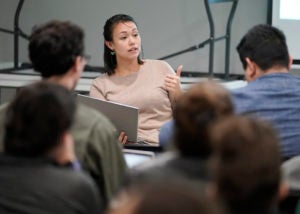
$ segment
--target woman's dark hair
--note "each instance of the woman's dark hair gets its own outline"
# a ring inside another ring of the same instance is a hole
[[[104,26],[103,36],[105,41],[113,41],[113,31],[115,26],[120,23],[131,22],[133,22],[136,26],[137,24],[134,19],[130,16],[125,14],[118,14],[109,18],[106,22]],[[109,75],[113,75],[115,71],[114,71],[117,65],[116,56],[115,54],[111,54],[112,50],[111,50],[106,46],[104,41],[104,56],[103,54],[105,72]],[[142,62],[140,54],[137,59],[138,63],[139,64],[143,64],[143,60]]]
[[[12,102],[8,107],[5,122],[4,149],[6,154],[17,156],[32,157],[43,156],[58,144],[64,132],[68,131],[72,125],[75,111],[75,101],[73,96],[67,89],[60,85],[43,81],[25,87],[20,90]]]

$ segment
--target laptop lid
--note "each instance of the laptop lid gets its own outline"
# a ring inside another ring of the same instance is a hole
[[[136,166],[152,159],[155,157],[155,153],[150,151],[145,151],[129,149],[123,149],[123,151],[124,157],[128,167],[130,168]]]
[[[133,142],[137,142],[138,116],[138,108],[131,106],[118,103],[99,99],[80,94],[77,95],[77,100],[82,103],[102,113],[108,118],[111,120],[111,121],[115,126],[119,132],[124,131],[128,137],[128,140]]]

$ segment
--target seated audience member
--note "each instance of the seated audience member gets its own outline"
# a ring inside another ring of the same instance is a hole
[[[82,165],[82,168],[88,172],[94,179],[104,200],[108,201],[120,185],[127,168],[122,151],[117,139],[118,135],[114,126],[105,116],[94,110],[88,107],[78,103],[75,118],[75,122],[72,128],[72,133],[75,143],[75,152]],[[41,73],[43,80],[59,84],[68,89],[71,93],[76,86],[86,62],[84,55],[84,32],[80,27],[72,23],[64,21],[50,21],[46,23],[35,27],[32,32],[29,42],[29,56],[35,71]],[[5,111],[6,107],[2,106],[0,109],[0,139],[2,139],[3,129],[3,122],[6,115]],[[0,149],[3,147],[0,142]]]
[[[170,180],[158,180],[151,182],[133,184],[133,185],[121,190],[110,204],[107,214],[184,214],[219,214],[224,213],[218,203],[211,201],[207,198],[205,198],[205,194],[196,190],[188,181],[181,179],[172,179]]]
[[[128,177],[130,183],[132,180],[151,179],[155,176],[169,176],[167,172],[176,172],[177,174],[194,181],[206,181],[208,179],[207,168],[207,161],[211,153],[211,148],[209,136],[209,130],[214,123],[217,120],[232,114],[233,109],[230,96],[227,90],[217,83],[212,81],[204,81],[193,86],[178,99],[175,106],[173,114],[175,126],[175,147],[174,151],[169,151],[162,154],[155,159],[145,163],[132,169]]]
[[[277,213],[279,200],[285,197],[288,190],[281,180],[281,160],[278,137],[270,124],[253,117],[239,116],[234,116],[225,119],[216,124],[211,131],[213,148],[213,152],[211,160],[212,176],[212,184],[209,192],[217,197],[224,202],[224,206],[229,210],[229,213],[246,214],[260,214]]]
[[[241,114],[254,114],[272,123],[274,127],[278,130],[281,141],[281,154],[284,160],[300,154],[300,113],[300,78],[296,77],[289,73],[292,62],[283,32],[276,28],[268,25],[258,25],[251,28],[241,40],[237,47],[238,52],[245,72],[245,78],[248,83],[245,87],[233,90],[233,99],[236,113]]]
[[[0,213],[28,213],[35,214],[46,213],[100,213],[103,205],[100,199],[100,195],[93,180],[81,171],[75,157],[73,140],[70,130],[73,120],[75,112],[75,101],[73,97],[66,88],[52,83],[40,82],[23,88],[22,88],[8,107],[5,121],[4,154],[0,154]]]

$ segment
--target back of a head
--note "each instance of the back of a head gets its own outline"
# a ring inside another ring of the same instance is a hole
[[[256,63],[262,70],[266,70],[271,68],[275,66],[279,66],[283,67],[288,68],[289,64],[289,55],[285,37],[284,33],[280,30],[272,26],[268,25],[261,24],[255,26],[249,30],[246,34],[241,40],[237,47],[237,50],[239,54],[242,63],[245,70],[246,68],[246,62],[245,58],[248,57],[252,61]]]
[[[207,158],[211,152],[211,148],[208,131],[209,131],[211,125],[217,120],[232,114],[233,112],[233,106],[231,100],[230,95],[226,89],[218,83],[211,81],[204,81],[193,86],[177,100],[173,114],[175,125],[175,144],[181,154],[185,156],[193,156]]]
[[[203,192],[196,191],[193,185],[187,181],[178,179],[171,179],[167,181],[162,180],[154,182],[139,183],[135,184],[120,192],[116,200],[113,200],[108,213],[111,214],[179,214],[185,213],[190,214],[196,214],[200,213],[205,214],[214,214],[221,213],[222,209],[215,202],[208,199]]]
[[[45,155],[48,151],[56,146],[60,141],[63,134],[64,133],[69,130],[72,124],[75,111],[75,101],[73,95],[65,88],[57,84],[46,82],[39,82],[20,89],[14,99],[10,104],[7,110],[5,125],[4,148],[6,154],[17,156],[30,157],[36,157]]]
[[[82,29],[78,26],[67,21],[58,21],[54,20],[46,23],[42,25],[36,26],[33,28],[29,43],[29,56],[32,63],[33,67],[36,71],[40,72],[42,76],[46,78],[54,75],[58,75],[66,73],[71,67],[74,63],[77,56],[83,56],[84,52],[84,33]]]
[[[281,160],[280,156],[278,139],[271,125],[254,118],[243,116],[230,117],[220,122],[212,129],[212,137],[214,148],[214,152],[212,160],[212,169],[213,181],[216,186],[216,191],[219,196],[233,213],[267,213],[276,203],[281,178],[280,167]]]

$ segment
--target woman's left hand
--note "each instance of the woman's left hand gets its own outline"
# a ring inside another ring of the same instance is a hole
[[[120,136],[119,134],[118,140],[120,143],[124,145],[124,143],[125,145],[128,139],[128,137],[124,131],[121,131]]]
[[[174,74],[170,74],[166,76],[165,81],[165,86],[170,95],[170,96],[172,100],[176,100],[178,97],[182,92],[180,84],[180,78],[183,66],[181,65],[177,68],[175,76]]]

